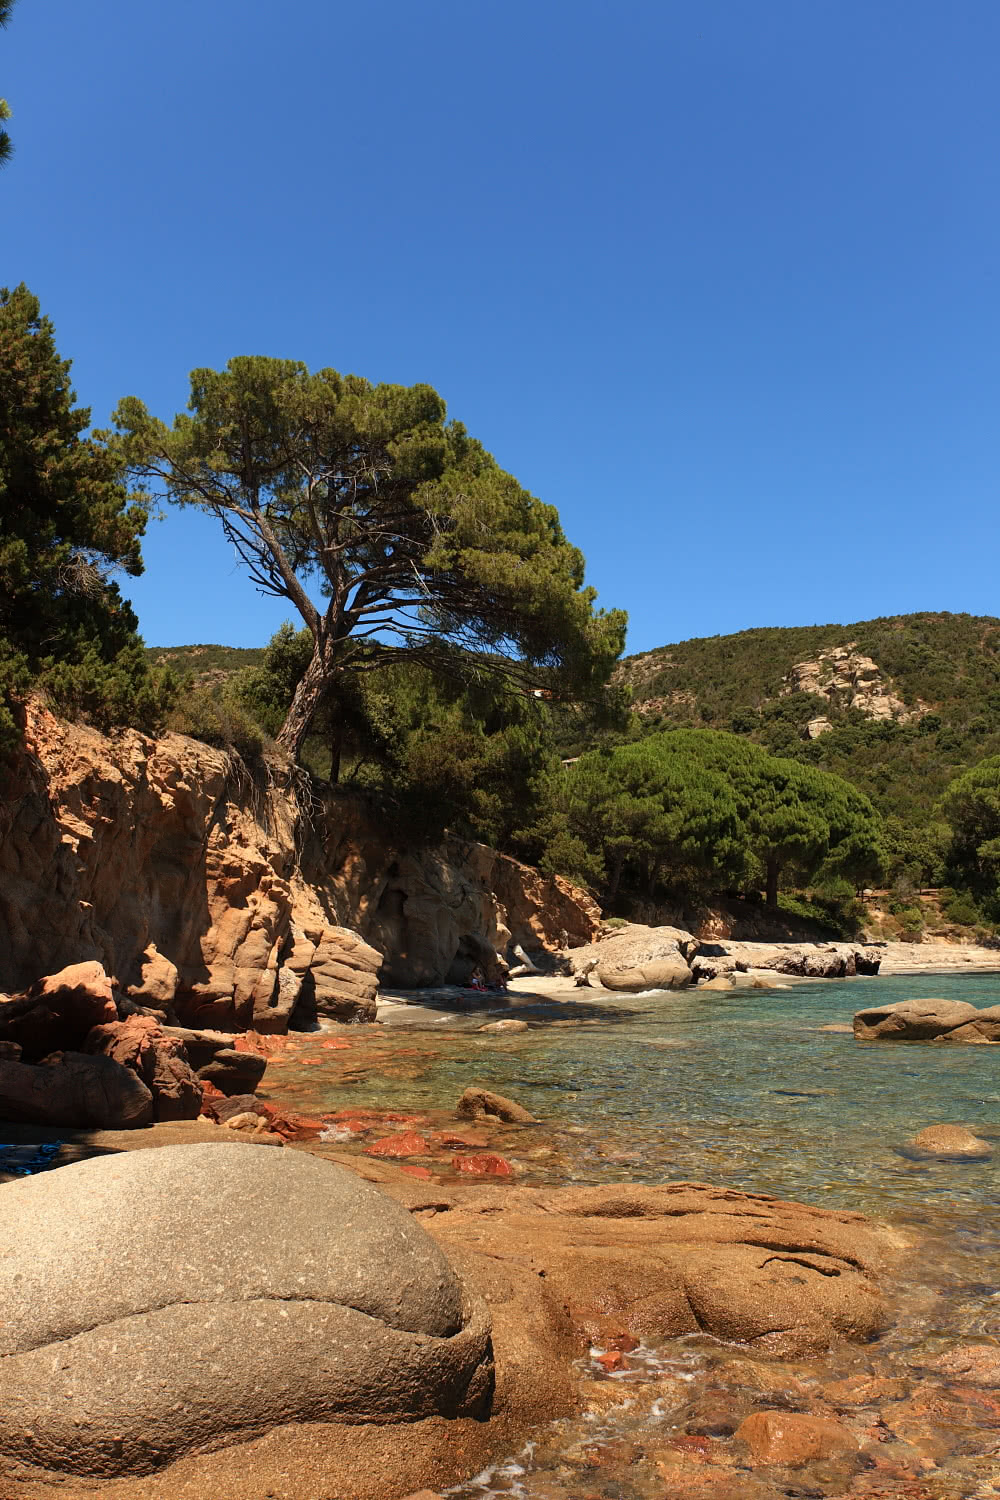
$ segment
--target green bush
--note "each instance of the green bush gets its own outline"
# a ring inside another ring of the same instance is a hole
[[[968,892],[958,892],[949,889],[947,898],[944,891],[941,892],[941,905],[942,913],[949,922],[967,926],[975,926],[981,922],[981,915],[975,902]]]
[[[236,750],[244,760],[253,760],[260,756],[268,742],[264,732],[232,692],[190,687],[180,693],[167,721],[167,728],[219,748]]]
[[[894,913],[901,929],[901,936],[903,940],[919,940],[923,932],[924,926],[924,917],[921,908],[914,906],[902,908]]]

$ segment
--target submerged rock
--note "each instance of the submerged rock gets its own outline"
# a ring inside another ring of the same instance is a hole
[[[991,1145],[963,1126],[951,1124],[941,1124],[927,1127],[906,1143],[906,1153],[913,1156],[952,1159],[959,1158],[981,1160],[989,1157],[994,1153]]]
[[[505,1123],[522,1123],[527,1124],[538,1123],[537,1119],[526,1109],[509,1099],[482,1088],[470,1087],[465,1090],[458,1103],[455,1114],[459,1118],[482,1119],[494,1118]]]
[[[779,1410],[754,1412],[743,1421],[735,1432],[735,1441],[746,1445],[755,1464],[800,1467],[817,1460],[856,1453],[860,1446],[857,1438],[843,1424],[825,1417]]]

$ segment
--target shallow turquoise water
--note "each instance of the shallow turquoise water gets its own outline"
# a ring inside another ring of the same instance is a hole
[[[529,1182],[702,1181],[861,1212],[895,1223],[919,1250],[893,1291],[894,1325],[878,1343],[837,1357],[884,1375],[922,1371],[928,1358],[961,1340],[1000,1342],[1000,1047],[917,1043],[856,1043],[851,1033],[822,1031],[823,1025],[846,1024],[865,1006],[914,997],[947,997],[982,1006],[1000,1004],[1000,973],[797,983],[770,990],[577,997],[533,1006],[520,996],[509,1009],[439,1020],[437,1012],[408,1009],[403,1026],[341,1029],[351,1050],[322,1052],[311,1038],[301,1044],[319,1062],[305,1069],[273,1063],[266,1080],[279,1098],[286,1079],[297,1108],[332,1111],[364,1106],[427,1112],[431,1123],[441,1123],[466,1085],[477,1081],[524,1104],[544,1122],[539,1128],[508,1130],[497,1143]],[[648,1442],[650,1434],[683,1430],[684,1413],[639,1405],[596,1419],[589,1415],[557,1425],[538,1450],[448,1492],[457,1496],[530,1499],[612,1493],[623,1500],[662,1500],[665,1486],[654,1464],[639,1461],[606,1487],[579,1486],[571,1455],[586,1438]],[[994,1492],[996,1435],[978,1431],[974,1408],[964,1427],[931,1418],[932,1437],[941,1438],[933,1486],[913,1492],[947,1500]],[[928,1124],[963,1123],[996,1144],[996,1157],[982,1162],[912,1162],[900,1148]],[[671,1341],[654,1353],[667,1369],[680,1360],[692,1381],[712,1384],[720,1352],[698,1339]],[[528,1033],[484,1036],[476,1028],[507,1013],[538,1021]],[[782,1494],[843,1495],[842,1484],[816,1471],[805,1488],[781,1489]],[[802,1374],[817,1392],[832,1371],[819,1356]]]
[[[945,996],[981,1006],[1000,1003],[1000,974],[830,981],[759,991],[661,993],[586,1000],[571,1009],[589,1024],[547,1025],[511,1037],[447,1036],[429,1019],[426,1029],[406,1028],[406,1042],[441,1046],[441,1055],[422,1064],[418,1076],[363,1090],[365,1099],[418,1109],[446,1105],[473,1079],[517,1098],[544,1121],[584,1131],[573,1155],[572,1180],[693,1178],[889,1216],[925,1214],[961,1203],[993,1212],[1000,1187],[996,1163],[913,1163],[896,1150],[924,1125],[946,1122],[965,1123],[1000,1142],[1000,1048],[929,1043],[856,1043],[852,1035],[820,1031],[825,1024],[849,1024],[856,1009],[916,996]],[[338,1088],[327,1094],[327,1108],[343,1104],[347,1096]],[[471,1031],[489,1018],[481,1013],[462,1021]]]

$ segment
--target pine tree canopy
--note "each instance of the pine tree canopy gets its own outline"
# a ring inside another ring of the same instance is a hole
[[[114,416],[119,450],[139,478],[160,483],[171,500],[213,512],[259,590],[290,600],[311,633],[314,650],[277,740],[297,757],[314,716],[339,673],[381,667],[400,648],[427,665],[506,675],[569,695],[594,691],[607,677],[624,644],[625,615],[596,610],[594,591],[584,585],[584,557],[564,536],[556,510],[532,496],[457,422],[447,421],[444,400],[428,385],[379,385],[326,368],[312,375],[301,362],[240,356],[222,371],[194,370],[189,407],[168,428],[133,397],[121,402]]]

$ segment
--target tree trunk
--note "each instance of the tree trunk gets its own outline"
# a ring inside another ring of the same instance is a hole
[[[309,732],[316,713],[328,691],[333,673],[331,646],[321,638],[315,642],[312,659],[296,690],[276,742],[298,763],[302,746]]]
[[[766,904],[768,908],[776,909],[778,902],[778,881],[780,870],[779,861],[773,855],[766,859]]]
[[[606,902],[609,907],[613,905],[618,893],[626,855],[625,849],[620,849],[615,852],[611,863],[606,894]]]
[[[330,738],[330,744],[331,764],[329,778],[331,784],[335,785],[339,782],[343,745],[343,714],[338,714],[331,725]]]

